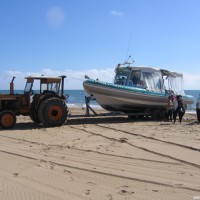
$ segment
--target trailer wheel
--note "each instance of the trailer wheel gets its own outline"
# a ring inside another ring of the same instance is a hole
[[[14,112],[7,110],[3,111],[0,113],[0,126],[3,126],[1,127],[5,129],[12,128],[16,123],[16,117],[14,113]]]
[[[61,99],[57,98],[52,98],[46,100],[42,103],[41,104],[38,111],[39,120],[43,123],[44,126],[49,127],[60,126],[66,122],[68,114],[68,110],[67,106]]]
[[[135,115],[128,115],[128,119],[131,120],[133,120],[137,118],[137,116]]]
[[[163,119],[163,114],[162,110],[157,109],[152,112],[152,116],[153,120],[159,121]]]

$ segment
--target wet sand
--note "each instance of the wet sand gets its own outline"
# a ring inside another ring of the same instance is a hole
[[[73,115],[83,115],[85,111],[82,109],[71,108],[71,116],[63,127],[46,128],[40,125],[33,124],[29,117],[18,116],[16,126],[10,130],[4,130],[0,128],[0,199],[5,200],[56,200],[74,200],[78,199],[99,200],[135,199],[140,200],[145,199],[180,200],[191,200],[200,196],[200,124],[197,123],[195,115],[185,114],[182,124],[161,121],[157,122],[148,119],[132,120],[128,120],[126,116],[73,117]],[[99,109],[97,112],[106,112]]]

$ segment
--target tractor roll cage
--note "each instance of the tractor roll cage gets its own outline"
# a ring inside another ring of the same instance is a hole
[[[61,87],[61,93],[63,96],[64,90],[64,78],[66,78],[66,76],[54,77],[48,77],[44,76],[38,77],[29,76],[24,78],[27,79],[26,85],[24,91],[24,93],[30,93],[32,91],[32,87],[35,79],[40,81],[40,93],[42,93],[46,91],[50,91],[54,92],[58,94],[60,90],[60,85]]]

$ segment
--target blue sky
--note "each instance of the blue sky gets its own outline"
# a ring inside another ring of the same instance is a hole
[[[180,72],[184,73],[184,81],[185,89],[199,89],[200,77],[200,11],[200,0],[73,0],[69,1],[65,0],[0,0],[0,7],[0,89],[8,89],[10,80],[13,75],[17,77],[15,81],[15,89],[23,89],[25,82],[24,77],[28,75],[58,75],[67,74],[66,89],[82,89],[82,82],[86,73],[91,77],[110,82],[113,81],[114,69],[117,64],[126,60],[127,56],[132,55],[137,66],[151,66],[158,67]]]

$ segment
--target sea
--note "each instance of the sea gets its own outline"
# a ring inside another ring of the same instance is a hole
[[[85,96],[88,96],[86,92],[83,90],[65,90],[64,93],[69,95],[67,102],[68,107],[79,107],[83,108],[86,107],[85,102]],[[185,94],[188,95],[192,95],[194,97],[195,101],[193,104],[189,105],[188,104],[187,111],[189,113],[195,113],[195,110],[196,100],[199,96],[200,94],[200,90],[185,90]],[[91,101],[90,103],[91,107],[98,109],[101,108],[100,105],[97,104],[96,101]],[[9,90],[0,90],[0,94],[9,94]],[[23,90],[15,90],[15,94],[23,94]],[[35,92],[37,93],[38,91],[36,90]]]
[[[86,107],[85,104],[85,97],[89,95],[83,90],[64,90],[64,95],[68,95],[69,96],[67,100],[67,103],[68,107],[82,107],[80,108]],[[90,103],[91,107],[101,108],[100,105],[98,105],[95,101],[91,101]],[[8,90],[0,90],[0,94],[8,94],[11,92]],[[17,94],[22,94],[25,92],[22,90],[15,90],[14,93]],[[39,91],[38,90],[34,90],[35,93],[39,93]]]

